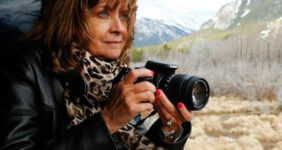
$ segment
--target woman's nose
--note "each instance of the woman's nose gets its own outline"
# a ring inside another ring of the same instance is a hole
[[[119,16],[114,16],[116,17],[112,17],[111,19],[110,32],[112,33],[119,34],[125,32],[127,27],[125,25],[122,20],[121,20]]]

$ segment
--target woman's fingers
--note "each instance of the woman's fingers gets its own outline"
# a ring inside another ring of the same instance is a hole
[[[154,101],[154,94],[156,90],[155,86],[151,83],[146,81],[133,84],[138,78],[153,76],[154,73],[151,71],[147,69],[136,69],[129,72],[121,83],[120,82],[119,88],[123,97],[127,97],[126,99],[131,101],[129,103],[135,102],[134,103],[148,102],[153,103]]]
[[[172,115],[168,112],[167,112],[166,108],[165,110],[164,107],[159,103],[161,102],[157,102],[158,104],[157,105],[159,114],[161,114],[160,118],[161,117],[162,117],[164,121],[163,123],[165,123],[169,120],[172,119]]]
[[[163,124],[167,124],[167,122],[171,120],[172,121],[174,122],[171,122],[177,124],[177,126],[180,126],[182,122],[182,119],[180,118],[181,120],[178,119],[171,115],[164,107],[160,106],[159,106],[157,110],[161,119],[161,120]],[[157,103],[160,104],[160,102]]]
[[[125,76],[124,80],[120,81],[115,87],[111,96],[111,101],[102,109],[102,114],[105,119],[107,123],[105,124],[112,126],[116,126],[117,128],[112,129],[111,132],[119,128],[131,119],[137,114],[145,111],[149,111],[153,109],[153,103],[155,99],[154,93],[155,89],[154,85],[148,82],[139,83],[135,84],[133,83],[139,78],[148,77],[153,76],[153,72],[147,69],[137,69],[132,71]]]
[[[178,109],[182,116],[185,120],[186,121],[191,121],[193,118],[193,116],[188,110],[183,103],[179,102],[177,105]]]
[[[160,93],[159,97],[158,95],[159,99],[159,102],[162,108],[163,106],[163,109],[166,109],[169,114],[173,115],[173,117],[179,120],[185,121],[183,120],[185,120],[174,105],[170,102],[164,93],[159,89],[157,89],[156,93]]]
[[[128,84],[132,84],[136,81],[137,81],[138,78],[149,77],[154,75],[154,72],[150,70],[146,69],[135,69],[133,70],[126,75],[123,81],[124,81],[124,83]]]
[[[147,91],[139,93],[133,96],[136,98],[134,98],[136,101],[136,103],[140,103],[145,102],[153,103],[155,100],[155,96],[153,92],[149,91]]]
[[[151,83],[147,81],[142,81],[144,82],[137,83],[132,86],[133,89],[131,90],[134,90],[135,93],[138,93],[146,91],[152,91],[150,92],[155,93],[156,91],[156,87]]]
[[[132,108],[136,110],[135,111],[139,112],[150,111],[153,109],[153,104],[149,103],[139,103],[141,104],[137,104],[136,107]]]
[[[167,120],[164,116],[160,109],[160,107],[156,106],[158,108],[156,108],[160,119],[163,124],[166,124]],[[156,104],[155,103],[155,105],[156,105]]]

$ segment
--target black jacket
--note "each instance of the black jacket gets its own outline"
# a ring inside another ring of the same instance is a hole
[[[69,120],[66,110],[63,96],[64,92],[64,86],[66,82],[74,83],[73,87],[74,91],[82,91],[77,85],[78,79],[74,70],[64,74],[56,74],[50,71],[42,48],[37,47],[21,48],[12,53],[2,55],[1,61],[0,84],[1,88],[0,93],[1,97],[0,102],[0,150],[7,150],[30,149],[40,149],[77,150],[88,150],[96,149],[111,150],[119,148],[115,139],[110,134],[100,113],[98,113],[89,118],[82,123],[69,129],[67,127]],[[184,132],[181,139],[175,143],[166,143],[162,141],[162,135],[160,129],[161,122],[158,119],[145,135],[157,145],[165,147],[169,149],[183,149],[185,143],[190,133],[191,128],[191,124],[187,122],[183,124]]]

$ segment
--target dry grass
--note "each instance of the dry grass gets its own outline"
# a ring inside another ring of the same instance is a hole
[[[248,101],[232,97],[220,97],[218,98],[212,97],[204,110],[198,112],[194,112],[194,118],[192,122],[192,133],[185,146],[185,149],[200,150],[249,150],[278,150],[282,149],[282,106],[278,103],[274,101],[272,102],[266,101],[260,102]]]
[[[194,119],[192,122],[192,133],[185,146],[185,150],[269,150],[282,150],[282,68],[282,46],[281,42],[282,32],[279,32],[278,36],[272,37],[268,39],[263,39],[256,36],[246,35],[242,34],[229,36],[226,40],[206,40],[202,39],[198,40],[194,39],[190,47],[185,47],[185,43],[189,43],[189,41],[183,41],[183,45],[182,50],[188,50],[185,52],[179,51],[179,45],[173,47],[169,50],[147,50],[142,53],[143,61],[131,65],[134,66],[141,66],[145,64],[146,60],[155,60],[180,65],[176,73],[194,75],[204,77],[209,82],[212,96],[207,106],[202,110],[198,112],[194,112]]]
[[[282,150],[282,104],[275,101],[250,101],[235,97],[227,97],[223,96],[221,97],[211,97],[207,106],[202,111],[193,111],[194,118],[192,121],[192,132],[185,145],[184,150]],[[157,118],[157,115],[146,120],[145,125],[149,128]]]

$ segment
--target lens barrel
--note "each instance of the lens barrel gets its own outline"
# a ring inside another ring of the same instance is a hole
[[[175,104],[179,103],[177,102],[181,102],[190,110],[199,110],[203,108],[207,104],[209,96],[209,87],[208,82],[204,79],[199,77],[186,75],[187,74],[173,74],[171,77],[167,78],[167,85],[166,92],[170,100]]]

